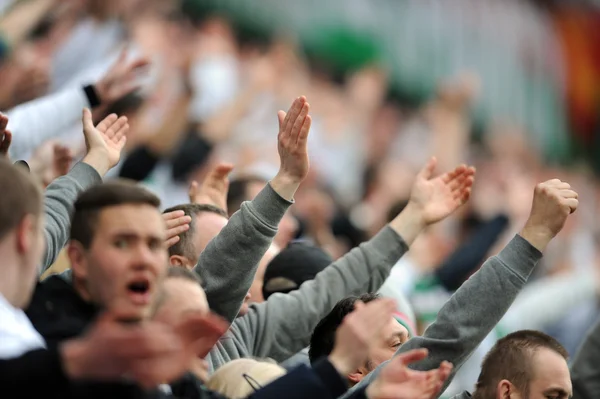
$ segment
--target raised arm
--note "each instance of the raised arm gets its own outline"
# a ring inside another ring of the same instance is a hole
[[[295,100],[287,114],[281,110],[278,114],[279,122],[278,147],[281,165],[278,174],[252,201],[244,203],[239,211],[234,214],[223,229],[207,246],[194,270],[199,274],[205,285],[205,290],[210,308],[230,321],[234,320],[252,283],[259,262],[271,243],[277,231],[278,224],[288,208],[293,202],[293,197],[301,182],[307,175],[309,166],[307,148],[307,140],[312,118],[308,115],[309,106],[304,96]]]
[[[531,214],[523,230],[498,255],[487,260],[480,270],[461,286],[439,312],[435,322],[426,330],[423,336],[412,338],[396,352],[402,353],[415,348],[425,348],[429,350],[429,355],[426,359],[411,366],[415,370],[430,370],[438,367],[442,361],[450,361],[457,371],[475,349],[504,315],[526,282],[550,240],[561,230],[569,214],[577,208],[577,193],[571,190],[568,184],[555,179],[538,185],[535,189]],[[371,382],[379,372],[381,365],[357,385],[362,386]]]
[[[269,357],[279,361],[285,360],[309,344],[311,335],[318,322],[330,312],[337,302],[348,296],[377,291],[388,277],[391,269],[407,250],[409,245],[425,227],[446,217],[453,212],[467,200],[473,180],[474,169],[461,166],[450,172],[434,178],[431,177],[435,163],[434,159],[417,175],[409,204],[394,220],[371,240],[354,249],[319,273],[314,280],[305,283],[297,290],[285,295],[279,294],[272,295],[266,302],[252,307],[248,315],[235,322],[232,331],[237,323],[245,323],[247,331],[253,331],[252,356]]]
[[[46,221],[45,230],[46,246],[41,273],[49,268],[55,261],[59,253],[68,241],[70,229],[70,217],[73,210],[73,206],[79,194],[91,186],[101,182],[104,175],[118,163],[122,149],[126,141],[125,135],[128,130],[127,119],[123,117],[119,118],[112,113],[95,127],[92,121],[90,111],[85,108],[83,118],[84,134],[87,150],[87,154],[80,163],[76,164],[68,174],[55,180],[47,187],[45,195],[45,205]]]

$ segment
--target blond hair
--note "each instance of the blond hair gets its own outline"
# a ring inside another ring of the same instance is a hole
[[[241,359],[237,359],[226,364],[215,371],[206,384],[206,388],[217,392],[231,399],[240,399],[245,398],[257,390],[276,379],[286,374],[286,370],[280,366],[267,360]]]

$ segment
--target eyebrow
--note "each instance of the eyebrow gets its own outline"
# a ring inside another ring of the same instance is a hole
[[[129,232],[120,232],[114,234],[114,238],[127,239],[138,239],[142,238],[139,233]],[[159,241],[164,241],[165,239],[160,237],[156,235],[150,235],[144,238],[147,239]]]

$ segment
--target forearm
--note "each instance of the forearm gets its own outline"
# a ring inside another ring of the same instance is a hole
[[[396,233],[404,239],[405,243],[409,246],[413,243],[419,234],[423,231],[426,226],[423,220],[421,213],[414,205],[409,202],[409,203],[404,209],[389,225]]]
[[[45,193],[44,203],[46,219],[45,229],[46,249],[43,260],[41,272],[45,271],[52,265],[67,242],[69,237],[70,225],[70,218],[73,211],[74,203],[81,192],[94,185],[102,182],[102,178],[94,168],[84,162],[75,165],[68,174],[57,179],[48,186]]]
[[[480,270],[461,286],[440,311],[435,321],[425,332],[423,336],[412,338],[396,352],[403,353],[412,349],[425,348],[429,350],[429,355],[425,360],[412,364],[411,368],[419,370],[429,370],[439,367],[440,363],[445,360],[454,364],[453,374],[458,370],[475,349],[501,319],[523,287],[541,256],[538,250],[520,236],[516,236],[498,255],[487,260]],[[359,385],[367,384],[375,378],[380,367],[366,378]],[[449,378],[445,386],[453,379]]]
[[[387,278],[392,267],[408,249],[403,240],[390,228],[384,228],[381,232],[369,241],[354,249],[330,265],[313,280],[305,282],[299,289],[288,294],[271,296],[266,303],[259,304],[249,316],[251,324],[248,328],[256,338],[253,355],[259,357],[269,357],[281,362],[287,359],[308,345],[313,331],[320,320],[341,300],[351,295],[359,295],[364,293],[377,291]]]
[[[241,209],[232,216],[227,224],[223,229],[208,245],[202,254],[195,270],[204,281],[207,298],[211,309],[230,321],[234,320],[252,283],[259,262],[262,257],[269,247],[277,231],[277,226],[288,208],[292,203],[282,198],[269,183],[253,201],[243,203]]]

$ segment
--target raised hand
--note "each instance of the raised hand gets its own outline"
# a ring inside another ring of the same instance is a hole
[[[383,368],[375,381],[369,385],[366,391],[366,396],[370,399],[432,399],[437,398],[444,383],[449,376],[452,370],[452,365],[447,362],[443,362],[438,369],[426,371],[417,371],[409,369],[407,366],[411,363],[424,359],[428,353],[426,349],[416,349],[396,356],[386,365]]]
[[[578,206],[578,193],[571,189],[571,185],[558,179],[554,179],[538,184],[534,190],[534,196],[530,215],[520,235],[542,252],[553,237],[554,238],[563,228],[568,217],[571,213],[575,212]]]
[[[186,216],[184,211],[179,210],[177,211],[169,212],[162,215],[166,225],[167,230],[166,239],[166,243],[167,249],[180,241],[179,233],[180,234],[188,230],[189,230],[189,225],[191,222],[191,216]]]
[[[283,111],[278,112],[279,127],[278,140],[278,151],[280,159],[280,168],[278,173],[271,183],[274,190],[285,199],[292,200],[295,193],[300,183],[304,180],[308,173],[309,169],[309,163],[307,145],[307,141],[312,121],[311,116],[309,114],[310,107],[304,96],[296,99],[291,106],[287,113]]]
[[[455,211],[469,199],[472,185],[474,181],[475,168],[462,165],[452,171],[437,177],[432,178],[437,162],[433,157],[422,170],[418,174],[412,188],[409,204],[414,211],[419,212],[421,219],[426,226],[437,222],[447,217]]]
[[[227,212],[227,197],[229,186],[229,182],[228,177],[233,169],[233,165],[229,164],[221,163],[211,169],[200,186],[195,180],[191,183],[188,194],[191,203],[204,204],[210,204],[218,207]]]
[[[389,299],[377,299],[366,304],[359,302],[356,303],[354,311],[345,317],[342,323],[336,332],[335,342],[335,346],[329,358],[330,362],[338,371],[342,375],[346,375],[354,371],[363,365],[368,359],[370,350],[375,346],[379,345],[384,338],[381,333],[389,320],[395,309],[395,304],[393,300]]]
[[[103,78],[94,85],[97,93],[102,104],[109,104],[138,89],[139,85],[135,80],[138,72],[148,65],[149,61],[143,58],[139,58],[130,62],[127,60],[128,56],[128,50],[124,48],[121,52],[117,60]]]
[[[118,164],[121,154],[126,142],[126,135],[129,129],[126,117],[118,117],[114,114],[109,115],[96,126],[94,126],[91,111],[87,108],[83,110],[83,128],[87,152],[88,156],[94,155],[94,160],[97,164],[91,166],[101,168],[98,170],[102,175]]]

